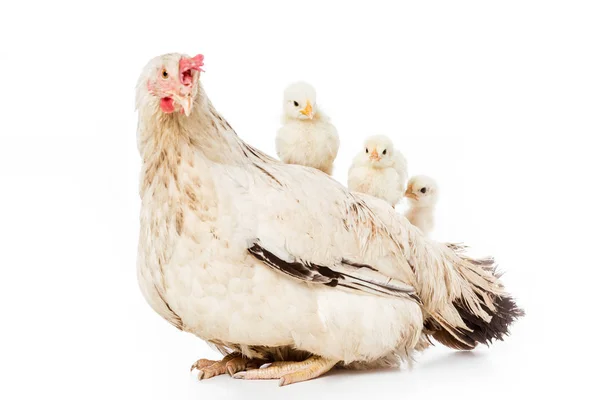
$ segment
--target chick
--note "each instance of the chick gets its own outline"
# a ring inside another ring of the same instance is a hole
[[[317,106],[315,89],[306,82],[297,82],[286,88],[284,92],[282,125],[276,135],[276,149],[279,159],[288,164],[297,164],[315,168],[331,175],[334,161],[337,155],[340,143],[336,128],[330,123],[329,119]]]
[[[439,192],[438,186],[432,178],[422,175],[410,177],[405,195],[409,200],[409,207],[405,214],[405,216],[413,225],[417,227],[427,236],[434,229],[434,216],[435,206],[438,200]]]
[[[394,148],[392,141],[387,136],[381,135],[377,135],[369,138],[365,141],[364,148],[355,158],[349,170],[348,179],[348,187],[350,190],[367,194],[380,198],[386,201],[393,207],[400,201],[404,194],[407,176],[407,165],[406,160],[402,154]]]

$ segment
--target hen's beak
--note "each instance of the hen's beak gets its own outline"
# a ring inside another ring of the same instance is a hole
[[[191,113],[191,111],[193,102],[191,94],[189,94],[185,96],[178,95],[174,97],[178,103],[182,108],[183,111],[187,118]]]
[[[310,101],[307,100],[307,102],[306,106],[302,111],[301,109],[300,113],[306,116],[310,119],[313,119],[313,109],[311,104]]]
[[[378,153],[377,150],[373,150],[370,154],[369,159],[372,161],[380,161],[381,159],[381,158]]]

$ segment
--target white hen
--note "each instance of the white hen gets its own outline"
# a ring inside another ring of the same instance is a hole
[[[330,123],[329,119],[318,107],[316,101],[316,91],[312,86],[304,82],[298,82],[287,87],[284,92],[282,125],[276,135],[276,150],[279,157],[284,163],[302,165],[315,168],[331,175],[334,161],[337,155],[340,143],[336,128]]]
[[[435,181],[430,177],[422,175],[411,177],[408,183],[405,196],[409,199],[409,207],[405,213],[405,215],[410,222],[421,230],[425,235],[429,235],[434,227],[434,218],[435,206],[439,197],[439,190]]]
[[[489,260],[472,260],[461,254],[459,248],[430,241],[380,199],[351,193],[339,183],[312,168],[282,164],[243,142],[214,108],[199,82],[201,55],[191,58],[174,53],[152,59],[143,71],[137,86],[138,142],[142,160],[140,230],[137,271],[141,292],[154,310],[179,329],[189,332],[217,346],[227,356],[221,361],[200,360],[192,366],[199,369],[199,379],[228,372],[244,379],[281,378],[281,385],[318,377],[337,364],[371,363],[409,355],[422,340],[425,333],[450,346],[465,349],[503,337],[514,318],[522,313],[503,289]],[[269,361],[286,359],[293,349],[309,356],[304,362],[273,365],[264,369],[242,370]]]
[[[382,135],[377,135],[369,138],[365,141],[363,149],[357,155],[354,159],[348,174],[348,188],[353,191],[368,194],[386,201],[393,207],[400,201],[404,194],[407,176],[407,165],[406,160],[400,152],[394,148],[393,142],[386,136]]]

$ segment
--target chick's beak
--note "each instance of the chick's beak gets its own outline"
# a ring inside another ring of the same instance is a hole
[[[310,119],[313,119],[313,109],[311,104],[310,101],[307,100],[307,102],[306,106],[302,111],[301,109],[300,113],[306,116]]]
[[[416,200],[418,199],[416,194],[412,193],[414,192],[409,192],[408,189],[405,193],[405,197],[406,197]]]
[[[377,150],[373,150],[370,154],[369,159],[372,161],[380,161],[381,159],[381,158],[378,153]]]

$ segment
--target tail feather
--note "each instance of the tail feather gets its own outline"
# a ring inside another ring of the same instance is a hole
[[[513,298],[504,291],[504,287],[499,280],[501,274],[497,272],[496,264],[492,258],[474,259],[464,255],[465,247],[461,245],[451,244],[443,248],[445,268],[437,269],[443,273],[450,300],[444,303],[432,304],[429,311],[431,316],[425,323],[425,332],[441,343],[449,347],[462,350],[471,350],[479,344],[489,345],[493,340],[503,340],[509,333],[509,327],[518,318],[524,316],[524,311],[517,306]]]

